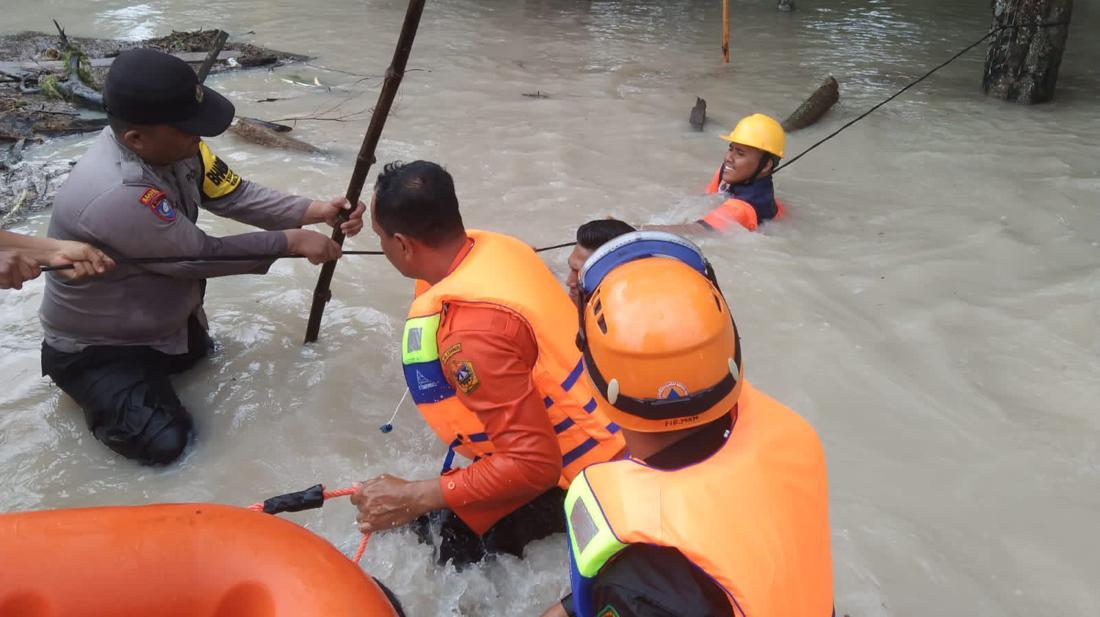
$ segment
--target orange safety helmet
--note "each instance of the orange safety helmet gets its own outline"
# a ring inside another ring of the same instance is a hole
[[[737,329],[710,266],[696,245],[678,236],[662,232],[635,232],[618,237],[594,252],[580,273],[578,307],[579,325],[578,344],[584,355],[586,372],[599,405],[612,420],[624,428],[641,432],[666,432],[707,424],[734,409],[742,387],[742,360]]]

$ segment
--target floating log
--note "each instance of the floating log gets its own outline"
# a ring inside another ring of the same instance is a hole
[[[237,117],[236,121],[227,131],[247,141],[267,147],[311,153],[318,153],[322,152],[319,148],[285,134],[290,131],[291,127],[248,117]]]
[[[60,72],[66,70],[66,62],[60,61],[36,61],[0,62],[0,73],[15,76],[41,73],[45,71]],[[191,64],[201,64],[207,56],[207,52],[186,52],[170,54]],[[108,69],[114,60],[113,56],[104,58],[90,58],[86,61],[93,69]],[[243,52],[232,50],[223,50],[218,58],[218,64],[225,64],[231,59],[238,59]]]
[[[834,77],[830,75],[815,92],[782,123],[783,129],[789,132],[798,130],[816,123],[839,99],[839,91],[838,84]]]
[[[108,124],[105,117],[94,118],[82,117],[76,114],[43,111],[30,109],[19,109],[0,112],[0,140],[9,140],[32,139],[39,135],[52,136],[59,136],[98,131]]]

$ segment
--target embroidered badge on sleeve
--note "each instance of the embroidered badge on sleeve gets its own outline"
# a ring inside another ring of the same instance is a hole
[[[176,213],[172,205],[164,192],[153,188],[148,188],[142,195],[139,202],[146,207],[159,219],[166,222],[173,222],[176,217]]]
[[[465,394],[470,394],[476,390],[479,386],[480,382],[477,376],[472,362],[464,360],[456,360],[451,363],[451,368],[457,387]]]

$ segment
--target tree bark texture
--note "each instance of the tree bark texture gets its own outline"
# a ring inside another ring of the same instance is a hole
[[[1006,27],[992,36],[987,54],[983,78],[983,90],[988,95],[1023,104],[1041,103],[1053,99],[1059,69],[1067,38],[1073,0],[993,0],[993,28]],[[1062,23],[1066,25],[1040,27],[1040,24]]]

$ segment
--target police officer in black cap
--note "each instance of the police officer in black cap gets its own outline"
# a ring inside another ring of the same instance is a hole
[[[317,263],[340,258],[340,247],[323,234],[298,227],[314,223],[340,224],[349,237],[361,231],[364,206],[361,202],[341,225],[337,215],[351,207],[343,198],[316,201],[275,191],[240,178],[200,138],[224,133],[234,117],[234,105],[218,93],[200,84],[194,71],[182,60],[153,50],[137,49],[121,53],[112,64],[103,93],[110,123],[85,153],[57,194],[47,235],[53,238],[86,242],[99,247],[113,257],[258,256],[254,261],[216,261],[123,265],[104,276],[72,281],[50,274],[40,312],[45,335],[42,356],[43,372],[82,407],[92,434],[115,452],[146,464],[169,464],[182,453],[192,432],[192,417],[175,394],[168,375],[188,369],[207,354],[211,346],[203,306],[204,280],[210,277],[265,273],[273,261],[259,257],[295,253]],[[267,230],[222,237],[208,235],[196,225],[199,208]]]

